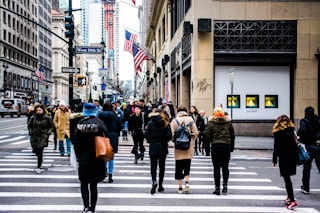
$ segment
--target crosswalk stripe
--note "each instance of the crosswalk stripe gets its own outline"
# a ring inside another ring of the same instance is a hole
[[[22,139],[23,138],[27,136],[18,136],[16,137],[4,140],[0,140],[0,143],[9,142]]]
[[[174,206],[140,205],[136,206],[128,205],[99,205],[96,207],[96,211],[111,212],[109,211],[122,212],[129,212],[133,211],[146,212],[235,212],[239,213],[243,212],[250,213],[275,213],[273,212],[282,213],[288,213],[288,209],[281,207],[256,207],[234,206],[203,206],[205,207],[197,206]],[[0,211],[48,211],[52,210],[57,211],[69,211],[82,210],[83,206],[79,205],[0,205]],[[318,213],[318,211],[313,208],[299,208],[295,211],[309,213]]]
[[[1,137],[0,135],[0,139],[6,138],[10,136],[8,135],[2,135]]]
[[[126,170],[117,170],[117,172],[122,173],[150,173],[150,171],[142,170],[133,170],[130,169]],[[257,173],[253,172],[229,172],[229,174],[238,175],[257,175]],[[192,171],[191,174],[212,174],[212,171]],[[166,171],[166,173],[171,173],[171,174],[173,173],[174,175],[175,171]]]
[[[16,145],[25,143],[30,142],[30,138],[29,140],[23,140],[18,142],[10,143],[12,145]]]

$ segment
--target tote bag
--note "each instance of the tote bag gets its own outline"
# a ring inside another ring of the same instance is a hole
[[[306,163],[310,158],[308,151],[306,149],[304,144],[298,143],[297,142],[298,150],[298,160],[297,165],[302,165]]]
[[[110,140],[109,138],[105,137],[104,133],[103,136],[97,136],[96,135],[95,140],[96,158],[98,158],[107,162],[114,159],[114,153],[111,145]]]

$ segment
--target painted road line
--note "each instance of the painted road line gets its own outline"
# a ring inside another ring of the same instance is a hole
[[[140,213],[141,212],[235,212],[239,213],[243,212],[250,213],[286,213],[291,212],[283,207],[262,207],[240,206],[206,206],[202,207],[196,206],[165,206],[147,205],[143,206],[141,205],[137,206],[127,205],[100,205],[98,204],[95,209],[99,212],[108,212],[112,211],[119,212],[137,212],[138,209]],[[0,211],[18,211],[52,211],[53,209],[56,211],[81,211],[84,207],[81,205],[0,205]],[[297,208],[294,212],[313,213],[318,213],[320,212],[313,208]]]
[[[16,137],[4,140],[0,140],[0,143],[9,142],[17,140],[19,140],[26,137],[27,136],[18,136]]]
[[[144,170],[131,170],[131,168],[127,170],[122,169],[124,170],[117,170],[117,173],[132,173],[130,174],[135,173],[150,173],[150,171]],[[257,175],[257,173],[253,172],[231,172],[228,174],[239,175]],[[212,176],[212,171],[192,171],[191,174],[211,174]],[[169,173],[171,174],[176,172],[174,171],[165,171],[165,173]]]
[[[10,136],[8,135],[2,135],[1,137],[0,135],[0,139],[6,138]]]
[[[10,143],[10,145],[17,145],[29,142],[30,144],[30,139],[21,141],[18,142]]]

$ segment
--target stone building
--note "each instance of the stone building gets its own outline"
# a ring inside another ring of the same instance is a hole
[[[275,120],[280,114],[287,114],[296,122],[304,116],[304,107],[313,106],[319,113],[319,82],[320,12],[320,1],[279,0],[257,1],[205,0],[198,1],[186,0],[165,0],[163,1],[152,1],[150,10],[145,9],[145,18],[151,17],[145,45],[156,58],[158,63],[154,66],[150,65],[146,68],[149,72],[147,88],[150,100],[154,102],[160,97],[173,102],[175,106],[182,104],[188,106],[195,105],[199,109],[204,109],[208,115],[212,115],[213,107],[222,102],[224,109],[232,118],[237,135],[270,136],[272,127]]]

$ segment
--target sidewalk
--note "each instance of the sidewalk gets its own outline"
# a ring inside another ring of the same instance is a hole
[[[240,136],[236,136],[235,143],[235,149],[246,150],[273,150],[273,146],[274,140],[272,137],[258,137]],[[122,136],[119,137],[119,145],[130,146],[134,145],[133,144],[132,136],[130,135],[128,135],[128,141],[124,141],[122,140]],[[171,142],[170,141],[169,146],[173,146],[173,143]],[[148,146],[148,145],[145,141],[145,145]]]

